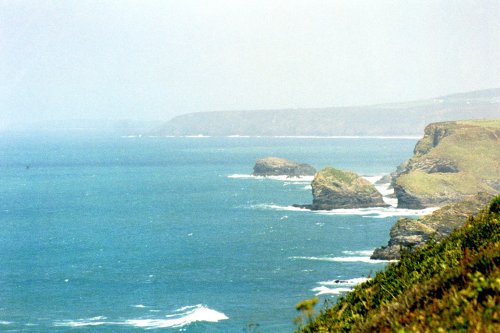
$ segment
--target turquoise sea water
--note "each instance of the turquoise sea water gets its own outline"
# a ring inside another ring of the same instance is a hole
[[[202,138],[110,138],[10,136],[0,139],[0,332],[142,332],[148,329],[170,332],[244,332],[250,323],[258,324],[261,332],[288,332],[293,330],[294,306],[298,301],[320,294],[321,298],[334,300],[360,278],[383,268],[387,263],[367,260],[371,250],[387,242],[389,230],[400,212],[394,209],[374,212],[355,210],[338,215],[291,209],[293,203],[310,203],[312,197],[308,181],[274,180],[248,177],[257,158],[273,155],[308,163],[318,168],[330,165],[355,171],[366,176],[377,176],[389,173],[412,154],[415,140],[406,139]],[[342,285],[330,281],[337,279],[350,281]]]

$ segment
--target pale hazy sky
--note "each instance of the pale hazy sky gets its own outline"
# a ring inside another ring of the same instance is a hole
[[[385,1],[253,0],[103,1],[0,0],[0,127],[23,121],[91,118],[108,119],[168,119],[175,115],[196,111],[312,107],[368,104],[416,99],[486,88],[500,87],[500,1],[421,1]]]

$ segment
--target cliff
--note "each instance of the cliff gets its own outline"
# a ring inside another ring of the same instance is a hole
[[[253,171],[254,169],[253,175],[258,176],[278,176],[282,175],[290,177],[313,176],[317,171],[311,166],[307,164],[301,164],[296,162],[281,158],[275,157],[268,157],[263,159],[257,160],[254,166]]]
[[[177,136],[196,135],[219,136],[239,135],[262,136],[375,136],[420,136],[424,128],[428,123],[441,121],[477,118],[497,118],[500,110],[500,89],[490,89],[409,102],[367,106],[265,110],[198,112],[177,116],[159,127],[147,134],[158,136]]]
[[[391,264],[383,271],[376,274],[374,278],[358,286],[339,300],[336,304],[322,309],[318,316],[313,315],[315,300],[299,303],[297,309],[303,313],[301,317],[303,325],[298,328],[299,332],[443,332],[500,332],[500,199],[498,195],[477,217],[469,219],[465,225],[443,239],[438,243],[432,242],[412,252],[403,254],[399,262]]]
[[[401,165],[394,176],[393,185],[398,201],[398,207],[416,209],[426,207],[440,206],[462,200],[479,192],[494,194],[500,192],[500,119],[487,120],[461,121],[429,124],[426,128],[424,137],[416,144],[413,157]]]
[[[447,205],[435,211],[431,214],[418,219],[400,218],[391,229],[390,234],[390,239],[387,246],[376,249],[370,259],[378,259],[389,260],[400,259],[401,253],[401,249],[414,249],[423,245],[431,239],[438,241],[447,236],[456,229],[464,225],[469,217],[477,214],[491,199],[491,195],[484,193],[480,193],[461,201]]]
[[[350,171],[344,171],[329,167],[321,170],[315,176],[311,185],[312,187],[313,201],[312,205],[304,206],[316,210],[326,210],[346,208],[387,207],[383,200],[382,196],[369,181]]]

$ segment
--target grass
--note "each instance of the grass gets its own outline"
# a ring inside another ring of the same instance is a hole
[[[326,304],[317,316],[312,317],[310,307],[303,308],[306,323],[298,328],[297,332],[428,332],[500,332],[500,195],[492,200],[491,204],[474,218],[470,218],[465,225],[438,243],[432,242],[411,252],[405,252],[399,262],[390,265],[372,279],[355,288],[336,304]]]
[[[318,181],[327,183],[327,184],[332,182],[333,181],[337,181],[350,185],[352,185],[354,181],[357,177],[353,172],[347,171],[343,171],[332,167],[328,167],[324,169],[319,172],[318,177]]]
[[[494,191],[486,185],[479,182],[477,180],[473,175],[464,172],[454,173],[435,173],[429,174],[419,170],[416,170],[408,174],[403,175],[398,178],[397,182],[411,193],[417,193],[422,196],[446,196],[453,193],[462,194],[470,194],[482,191],[491,192]]]
[[[456,123],[460,125],[465,125],[476,126],[493,128],[500,129],[500,119],[495,119],[491,120],[469,120],[457,121]]]
[[[423,196],[446,195],[455,193],[460,194],[474,194],[481,190],[491,193],[498,192],[489,185],[496,183],[500,178],[500,119],[495,120],[448,122],[434,125],[449,131],[436,146],[432,147],[432,136],[428,135],[417,144],[416,151],[421,152],[411,159],[410,164],[424,159],[435,160],[449,160],[454,161],[460,173],[425,173],[419,170],[413,170],[397,178],[397,183],[412,193]]]

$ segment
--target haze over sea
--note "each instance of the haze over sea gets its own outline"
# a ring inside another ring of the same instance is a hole
[[[402,162],[411,156],[416,138],[251,138],[243,137],[207,138],[160,138],[141,137],[122,138],[67,136],[19,136],[2,136],[0,145],[0,331],[11,332],[140,332],[145,330],[199,332],[243,332],[250,323],[259,324],[259,330],[265,332],[285,332],[293,330],[294,306],[299,301],[316,295],[333,301],[358,282],[388,264],[369,260],[371,250],[387,243],[390,228],[399,216],[417,213],[391,208],[313,212],[289,207],[295,203],[311,203],[310,179],[269,179],[249,177],[256,159],[268,156],[278,156],[309,164],[319,169],[329,165],[354,171],[368,177],[377,177],[392,172]]]

